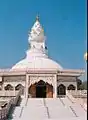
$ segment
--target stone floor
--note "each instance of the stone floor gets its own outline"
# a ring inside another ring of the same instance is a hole
[[[20,106],[16,107],[14,111],[12,117],[13,115],[13,119],[10,120],[49,120],[49,119],[52,120],[87,120],[87,112],[79,105],[75,103],[73,103],[66,97],[64,98],[55,98],[57,99],[48,98],[44,99],[40,98],[36,99],[38,98],[31,98],[26,101],[27,100],[23,99]],[[9,120],[11,119],[7,119]]]

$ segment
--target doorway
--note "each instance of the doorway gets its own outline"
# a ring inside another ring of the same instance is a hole
[[[44,81],[40,80],[36,85],[36,98],[46,98],[46,83]]]

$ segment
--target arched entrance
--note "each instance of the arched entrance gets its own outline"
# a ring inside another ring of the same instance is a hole
[[[66,87],[62,84],[60,84],[57,89],[58,95],[66,95]]]
[[[46,83],[44,81],[40,80],[36,85],[36,97],[39,98],[46,98]]]
[[[76,88],[74,85],[70,84],[67,89],[70,90],[75,90]]]
[[[53,96],[53,86],[49,84],[48,83],[43,81],[44,80],[40,80],[40,81],[36,83],[31,85],[28,90],[28,94],[30,94],[27,96],[31,97],[36,98],[52,98]]]

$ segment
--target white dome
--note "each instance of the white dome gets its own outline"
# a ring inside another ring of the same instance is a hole
[[[22,60],[12,67],[12,70],[17,69],[31,69],[34,70],[32,69],[39,70],[62,70],[62,67],[54,61],[50,59],[46,58],[32,57],[34,58],[27,60],[29,59],[24,59]]]
[[[57,63],[49,58],[48,59],[47,51],[45,43],[45,39],[43,38],[45,38],[44,33],[44,31],[39,21],[38,22],[38,17],[33,27],[32,28],[30,33],[29,34],[28,40],[30,45],[30,47],[27,51],[26,54],[27,54],[25,59],[24,59],[19,62],[14,66],[13,65],[12,70],[17,69],[23,69],[24,71],[24,69],[28,70],[26,69],[37,70],[62,70],[62,67]]]

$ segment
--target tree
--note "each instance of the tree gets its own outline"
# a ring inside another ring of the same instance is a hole
[[[78,79],[77,80],[77,89],[80,90],[80,88],[82,85],[82,80]]]
[[[83,89],[87,90],[87,81],[84,81],[82,84]]]
[[[87,81],[83,81],[82,83],[82,81],[78,79],[77,84],[77,89],[80,90],[87,90]]]

